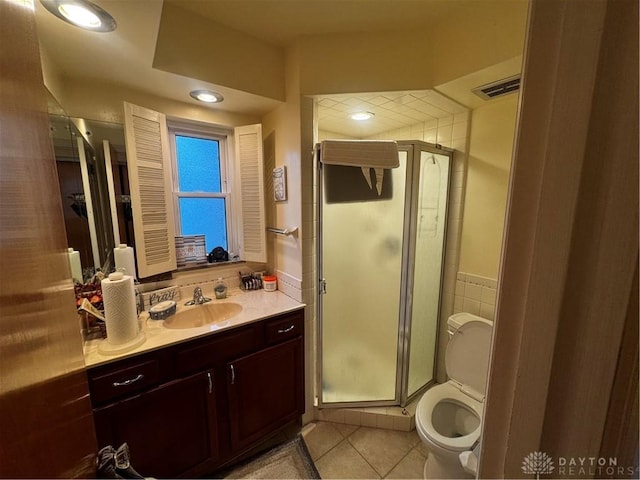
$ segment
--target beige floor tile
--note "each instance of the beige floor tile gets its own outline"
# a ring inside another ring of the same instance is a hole
[[[424,466],[426,459],[418,450],[417,448],[414,448],[393,468],[385,478],[390,479],[423,479]]]
[[[345,439],[346,438],[359,428],[359,427],[355,425],[345,424],[332,424],[342,435]]]
[[[422,442],[416,430],[415,429],[410,432],[409,432],[411,437],[413,438],[413,446],[417,446],[419,443],[423,443]]]
[[[307,431],[307,432],[303,437],[313,460],[315,461],[342,441],[344,437],[335,427],[334,424],[326,422],[317,422],[316,427]]]
[[[399,463],[414,446],[414,439],[413,432],[405,432],[362,427],[349,436],[348,440],[353,446],[372,467],[377,471],[379,475],[384,476],[389,473],[394,466]]]
[[[418,450],[418,452],[422,454],[425,458],[428,456],[428,450],[425,444],[420,439],[420,442],[416,444],[414,448]]]
[[[365,479],[379,479],[380,477],[377,473],[362,457],[347,440],[343,441],[317,461],[315,463],[317,469],[322,479],[354,479],[358,478]]]

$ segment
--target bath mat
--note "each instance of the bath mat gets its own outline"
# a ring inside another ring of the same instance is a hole
[[[222,478],[235,479],[321,479],[318,472],[301,435],[266,452],[250,459],[235,467],[230,471],[224,474]]]

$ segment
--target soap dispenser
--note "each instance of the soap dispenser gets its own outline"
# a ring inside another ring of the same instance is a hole
[[[226,282],[221,277],[217,279],[217,280],[214,287],[214,291],[216,299],[223,299],[227,297],[227,292],[228,288]]]

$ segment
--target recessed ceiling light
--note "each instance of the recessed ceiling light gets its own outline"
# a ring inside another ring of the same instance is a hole
[[[211,91],[207,90],[195,90],[190,92],[191,97],[202,102],[209,103],[221,103],[224,99],[222,95],[216,92]]]
[[[350,118],[357,121],[362,121],[367,120],[373,117],[375,113],[369,112],[357,112],[350,115]]]
[[[87,0],[41,0],[42,5],[52,14],[65,21],[81,28],[92,31],[105,32],[109,32],[115,30],[117,25],[115,19],[103,9]]]

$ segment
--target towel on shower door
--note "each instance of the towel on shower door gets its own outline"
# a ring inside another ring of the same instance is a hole
[[[388,140],[326,140],[321,142],[321,162],[326,164],[347,166],[360,167],[370,189],[373,189],[370,174],[370,169],[374,168],[376,180],[376,190],[379,197],[381,194],[384,169],[399,168],[399,159],[397,142]]]
[[[399,159],[397,142],[386,140],[326,140],[321,142],[321,159],[322,163],[328,164],[359,167],[380,168],[395,168],[399,167]]]
[[[382,192],[382,188],[384,173],[384,168],[373,168],[376,179],[376,190],[379,197]],[[374,189],[371,180],[370,167],[361,167],[362,174],[363,174],[370,189]]]

